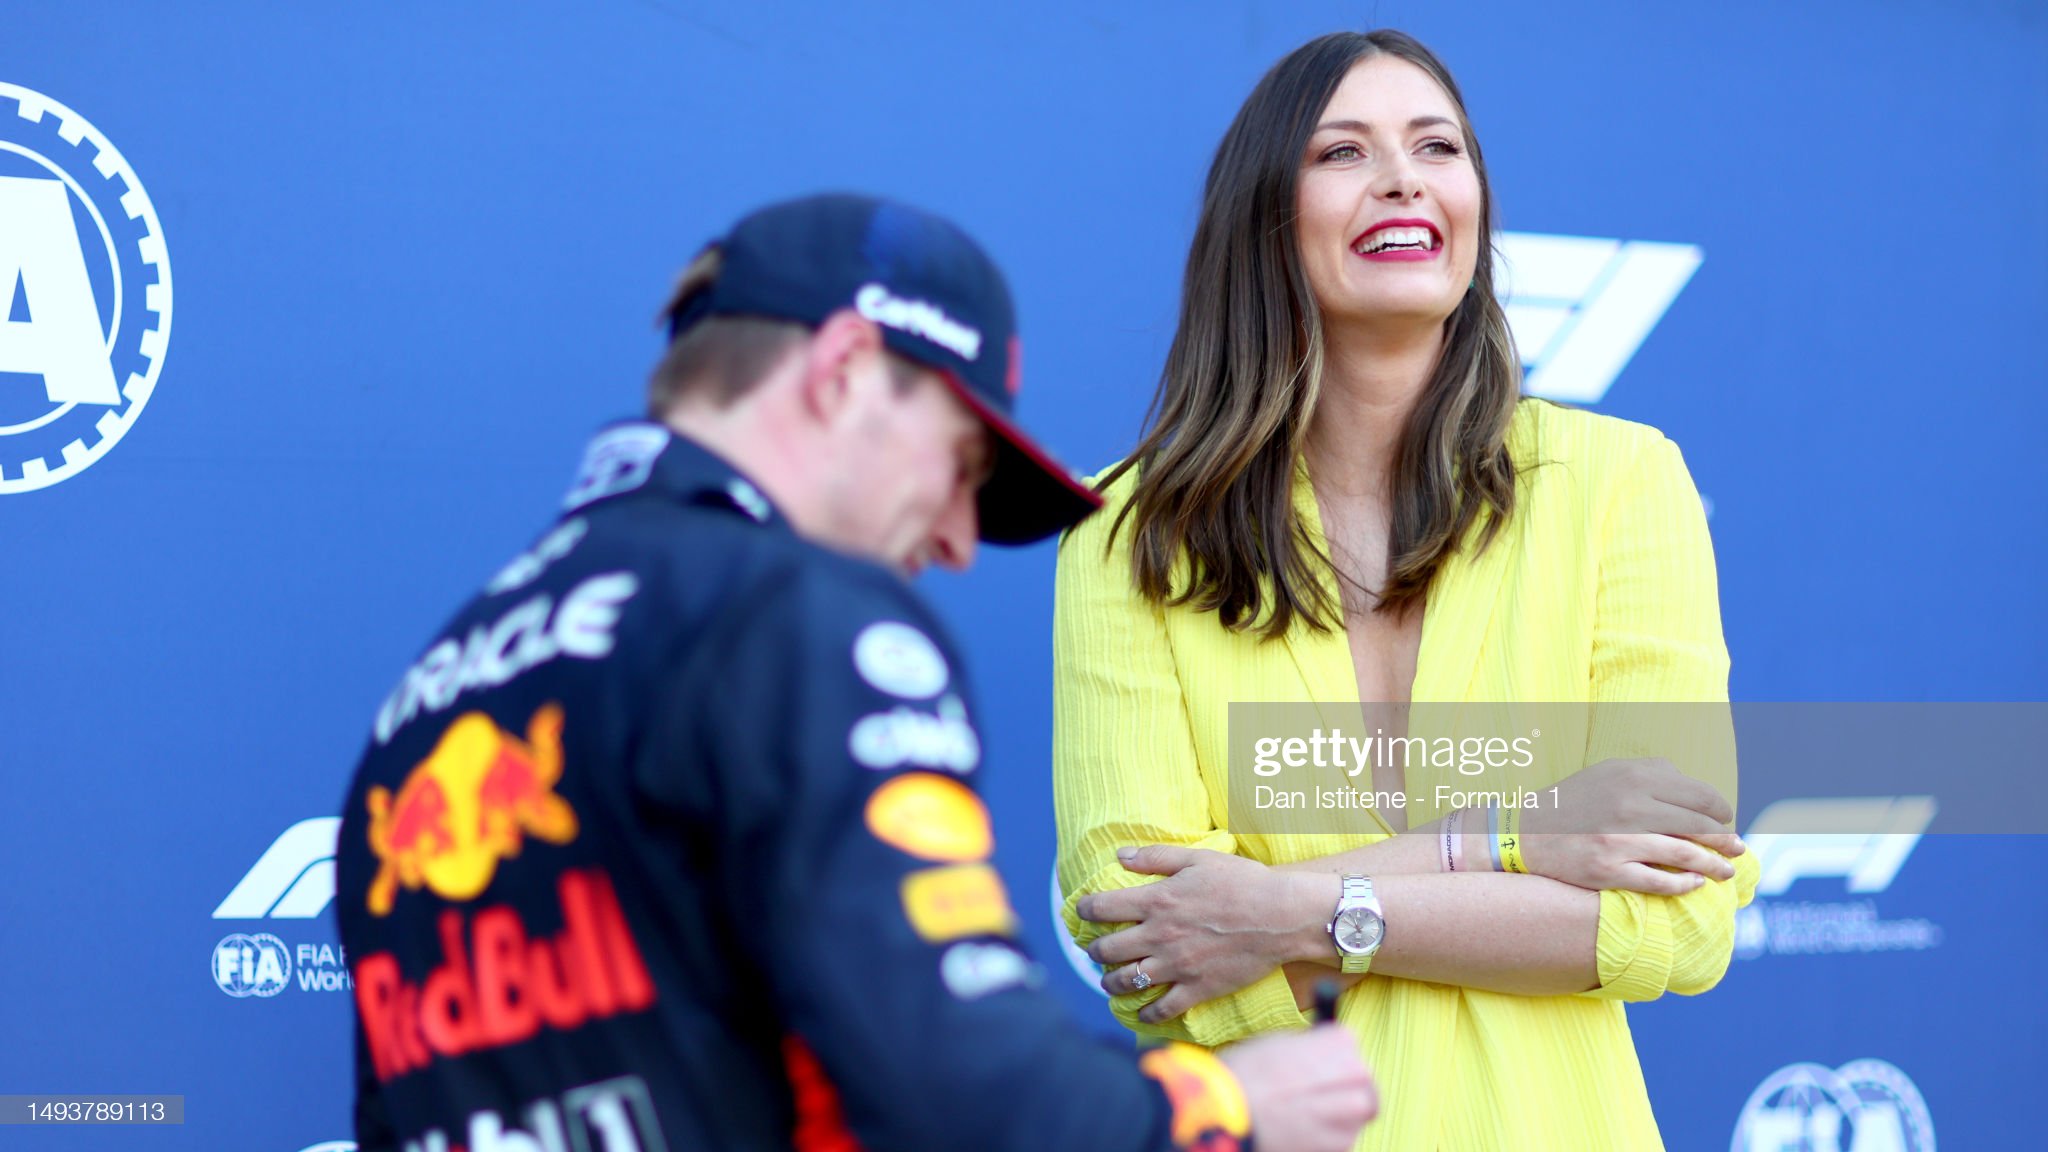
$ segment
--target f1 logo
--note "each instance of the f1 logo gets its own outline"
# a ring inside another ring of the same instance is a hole
[[[313,919],[323,914],[335,895],[335,856],[341,817],[318,817],[300,821],[279,835],[211,915],[217,919]]]
[[[1573,403],[1598,403],[1701,264],[1703,251],[1695,245],[1574,236],[1505,232],[1498,235],[1495,285],[1526,371],[1525,391],[1532,395]]]
[[[1810,877],[1843,877],[1850,893],[1876,893],[1888,888],[1936,814],[1936,801],[1928,796],[1780,800],[1763,809],[1744,834],[1744,842],[1760,862],[1759,896],[1779,896],[1799,879]]]

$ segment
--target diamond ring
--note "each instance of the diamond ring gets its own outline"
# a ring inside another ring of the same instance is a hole
[[[1137,991],[1143,991],[1149,988],[1153,983],[1152,978],[1144,972],[1140,965],[1133,964],[1135,974],[1132,981],[1133,988]]]

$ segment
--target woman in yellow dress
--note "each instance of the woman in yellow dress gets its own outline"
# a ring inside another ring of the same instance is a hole
[[[1734,913],[1754,891],[1757,869],[1731,831],[1733,788],[1693,751],[1658,747],[1656,725],[1619,719],[1580,726],[1563,768],[1538,781],[1547,803],[1521,812],[1435,809],[1424,785],[1457,780],[1375,762],[1369,789],[1419,801],[1291,835],[1233,825],[1227,768],[1232,701],[1377,702],[1395,719],[1439,701],[1726,705],[1727,667],[1710,542],[1699,497],[1676,447],[1654,429],[1520,397],[1518,364],[1493,286],[1492,197],[1459,90],[1436,56],[1405,34],[1327,35],[1289,54],[1257,85],[1224,137],[1212,166],[1185,279],[1181,314],[1146,438],[1101,481],[1108,505],[1060,547],[1055,650],[1055,795],[1068,926],[1105,970],[1113,1011],[1139,1034],[1216,1045],[1302,1024],[1314,984],[1340,982],[1339,1017],[1355,1031],[1382,1087],[1384,1110],[1359,1149],[1661,1148],[1622,1004],[1712,988],[1730,960]],[[1525,837],[1495,866],[1501,819]]]

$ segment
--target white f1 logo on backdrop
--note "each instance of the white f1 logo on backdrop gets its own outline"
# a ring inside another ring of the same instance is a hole
[[[1936,801],[1930,796],[1779,800],[1757,816],[1742,837],[1761,867],[1757,895],[1778,896],[1804,877],[1842,877],[1851,893],[1873,893],[1887,890],[1936,814]]]
[[[1703,261],[1703,251],[1695,245],[1528,233],[1503,232],[1497,236],[1498,259],[1494,281],[1526,371],[1525,390],[1528,394],[1571,403],[1597,404]]]
[[[162,230],[152,202],[119,150],[91,124],[57,101],[16,85],[0,83],[0,494],[34,491],[64,480],[94,463],[125,435],[155,390],[170,332],[172,281]]]
[[[335,895],[335,856],[341,817],[321,817],[300,821],[281,834],[213,912],[214,919],[310,919],[320,917]]]

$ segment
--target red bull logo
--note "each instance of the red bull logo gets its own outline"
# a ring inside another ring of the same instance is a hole
[[[571,842],[578,832],[577,816],[568,803],[552,791],[562,776],[562,708],[551,702],[532,716],[525,741],[503,730],[484,712],[469,712],[458,717],[394,793],[379,785],[367,795],[369,847],[381,861],[366,898],[370,913],[381,917],[390,914],[400,885],[415,891],[423,887],[450,901],[468,901],[480,895],[493,879],[499,860],[518,856],[526,834],[557,845]]]
[[[658,992],[609,876],[599,868],[565,870],[557,879],[560,929],[550,934],[534,933],[516,907],[489,904],[468,915],[456,908],[444,908],[435,922],[443,960],[417,978],[408,978],[393,952],[379,952],[358,959],[354,971],[358,1016],[376,1076],[385,1082],[435,1062],[526,1041],[546,1030],[569,1032],[595,1021],[642,1011],[654,1004]]]

